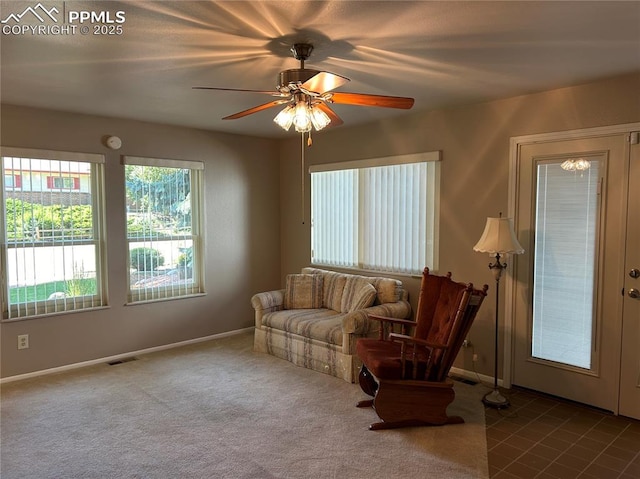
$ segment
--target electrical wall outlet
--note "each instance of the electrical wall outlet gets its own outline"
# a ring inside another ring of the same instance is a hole
[[[478,354],[473,354],[472,360],[473,362],[477,362],[479,358],[478,359]]]
[[[17,347],[19,350],[24,349],[28,349],[29,347],[29,335],[27,334],[17,335]]]

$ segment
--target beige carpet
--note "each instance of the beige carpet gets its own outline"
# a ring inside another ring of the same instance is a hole
[[[252,351],[252,334],[244,334],[145,356],[114,366],[103,365],[7,384],[2,387],[0,470],[2,479],[79,478],[382,478],[488,478],[484,412],[480,399],[485,388],[456,382],[457,397],[448,412],[462,415],[467,422],[461,425],[371,432],[367,428],[376,418],[374,411],[353,406],[365,396],[357,386],[323,374],[300,368],[280,359]]]

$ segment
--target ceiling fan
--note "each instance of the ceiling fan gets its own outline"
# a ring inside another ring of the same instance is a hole
[[[278,76],[278,83],[275,91],[237,89],[233,88],[193,87],[195,89],[248,92],[267,94],[277,98],[277,99],[225,117],[224,120],[236,119],[280,105],[286,106],[273,120],[286,131],[293,125],[296,131],[304,133],[311,131],[312,125],[317,131],[329,125],[337,126],[343,123],[339,116],[328,106],[333,103],[363,106],[371,106],[404,109],[410,109],[414,102],[413,98],[355,93],[343,93],[333,91],[351,80],[346,77],[325,71],[305,68],[304,62],[310,57],[314,45],[307,43],[295,43],[291,49],[294,58],[300,61],[300,68],[281,71]]]

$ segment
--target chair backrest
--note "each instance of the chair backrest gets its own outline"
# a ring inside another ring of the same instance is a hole
[[[429,268],[424,268],[416,316],[416,325],[414,337],[425,340],[431,343],[447,346],[446,350],[436,349],[432,356],[432,366],[427,379],[434,381],[441,381],[445,379],[457,355],[489,288],[485,284],[482,290],[474,289],[472,284],[459,283],[452,280],[450,272],[445,276],[430,275]]]

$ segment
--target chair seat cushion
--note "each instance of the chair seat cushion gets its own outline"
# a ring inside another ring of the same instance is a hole
[[[358,340],[356,344],[356,353],[370,372],[379,379],[395,380],[412,378],[413,364],[411,360],[406,361],[404,378],[402,374],[401,349],[401,343],[376,339],[363,338]],[[417,356],[418,370],[417,378],[423,378],[426,369],[427,359],[424,352],[420,352]]]

